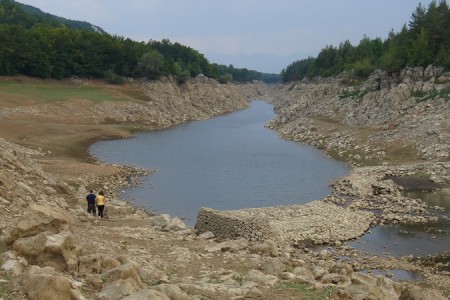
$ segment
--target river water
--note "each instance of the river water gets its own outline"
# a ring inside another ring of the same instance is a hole
[[[90,149],[91,154],[102,161],[127,165],[136,165],[158,171],[144,179],[140,187],[126,190],[123,198],[149,210],[180,217],[185,219],[186,224],[194,226],[200,206],[223,210],[231,210],[244,208],[307,203],[313,200],[321,199],[329,193],[329,182],[334,178],[348,174],[350,169],[344,164],[327,158],[318,150],[298,143],[279,139],[276,132],[264,127],[264,123],[275,117],[272,106],[262,101],[254,101],[249,109],[220,116],[204,121],[192,122],[163,130],[136,134],[133,138],[129,139],[97,142]]]
[[[350,170],[345,164],[327,158],[318,150],[298,143],[279,139],[276,132],[264,127],[264,123],[275,117],[272,106],[262,101],[254,101],[249,109],[217,117],[204,121],[192,122],[159,131],[139,133],[130,139],[103,141],[94,144],[90,149],[91,154],[101,161],[126,165],[136,165],[157,171],[144,178],[140,186],[125,190],[123,198],[149,210],[183,218],[188,225],[194,226],[199,208],[206,207],[222,210],[232,210],[245,208],[308,203],[325,197],[330,191],[328,184],[332,179],[347,175]],[[359,239],[348,244],[355,248],[381,255],[420,255],[435,254],[450,250],[450,220],[434,224],[418,225],[389,225],[376,227]],[[427,194],[431,199],[423,199],[431,205],[439,205],[448,209],[442,214],[449,215],[448,198],[435,201],[437,196]]]

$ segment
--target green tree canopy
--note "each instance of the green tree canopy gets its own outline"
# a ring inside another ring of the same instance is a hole
[[[438,1],[432,1],[427,8],[420,3],[413,13],[408,26],[404,25],[400,32],[396,33],[392,31],[388,34],[388,38],[384,40],[378,38],[372,39],[366,36],[355,46],[348,41],[341,43],[338,48],[328,45],[322,49],[316,58],[309,58],[297,61],[287,66],[281,73],[283,82],[299,80],[305,77],[322,76],[334,76],[345,70],[358,77],[367,77],[374,69],[381,69],[390,72],[398,72],[406,66],[414,67],[418,66],[425,67],[431,64],[450,69],[450,10],[445,0]]]
[[[0,75],[10,75],[21,74],[46,78],[50,77],[59,79],[74,76],[93,78],[117,79],[122,76],[135,77],[146,77],[150,79],[156,79],[162,76],[174,76],[180,84],[190,78],[202,74],[211,78],[222,79],[227,74],[232,74],[232,80],[240,82],[249,82],[253,80],[276,81],[280,77],[276,74],[266,74],[245,69],[232,68],[210,63],[204,56],[196,50],[178,43],[173,43],[166,39],[160,41],[138,42],[119,36],[112,36],[85,22],[73,21],[47,14],[31,6],[23,5],[11,0],[0,0]]]

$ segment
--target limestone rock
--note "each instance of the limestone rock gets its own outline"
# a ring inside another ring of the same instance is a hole
[[[253,253],[257,253],[273,257],[278,257],[279,255],[279,251],[277,243],[270,239],[266,239],[263,243],[259,243],[252,246],[250,250]]]
[[[308,268],[302,267],[296,267],[293,271],[293,272],[295,275],[295,282],[303,283],[307,283],[314,282],[314,277],[310,270]]]
[[[247,277],[246,275],[246,280],[251,281],[263,286],[269,286],[273,285],[278,282],[278,278],[276,276],[270,275],[265,274],[257,270],[249,270]]]
[[[286,267],[278,258],[269,258],[263,263],[262,270],[264,273],[276,276],[280,276],[278,275],[285,271]]]
[[[91,254],[93,255],[83,256],[79,257],[78,262],[78,272],[81,274],[88,273],[101,274],[103,270],[102,265],[103,259],[101,255],[99,254]],[[118,262],[118,264],[117,266],[121,264]]]
[[[423,289],[419,287],[415,286],[411,286],[406,288],[402,290],[399,300],[447,300],[448,298],[442,295],[442,293],[437,290],[430,289],[432,290]]]
[[[47,204],[31,204],[26,210],[19,220],[14,228],[9,235],[7,241],[11,243],[19,238],[36,235],[44,231],[49,231],[54,233],[58,233],[63,230],[67,230],[69,225],[74,224],[74,219],[66,211],[55,206],[51,206]]]
[[[161,271],[155,268],[147,266],[148,267],[143,267],[139,269],[138,274],[142,281],[147,283],[148,284],[152,284],[166,282],[168,281],[165,274]]]
[[[216,245],[212,247],[206,249],[207,252],[214,252],[218,251],[229,252],[235,252],[239,251],[248,247],[249,243],[246,239],[242,238],[235,240],[229,240]]]
[[[134,280],[130,278],[126,279],[120,279],[109,284],[97,294],[99,300],[119,300],[134,293],[138,289]]]
[[[395,284],[392,280],[384,277],[372,277],[368,275],[361,273],[353,273],[351,279],[351,284],[344,288],[345,293],[346,297],[340,298],[341,299],[350,299],[354,300],[371,299],[376,299],[397,300],[399,296],[396,291]]]
[[[213,239],[215,236],[212,232],[208,231],[209,232],[205,232],[199,235],[198,234],[198,239],[205,239],[203,240]]]
[[[177,286],[173,285],[165,284],[162,284],[155,286],[152,288],[162,293],[172,300],[188,300],[192,299],[192,298]]]
[[[7,260],[2,264],[1,269],[5,271],[9,274],[15,276],[21,275],[23,273],[24,269],[24,267],[22,263],[17,260]]]
[[[143,289],[145,290],[140,290],[131,294],[130,295],[120,299],[123,300],[171,300],[175,300],[179,298],[170,298],[166,295],[158,291],[150,289]]]
[[[20,238],[13,243],[13,249],[29,260],[30,262],[44,266],[50,266],[64,270],[75,270],[78,268],[77,263],[77,258],[71,233],[66,231],[55,234],[49,231],[45,231],[33,236]]]
[[[30,300],[82,300],[84,298],[71,281],[65,277],[57,273],[53,268],[49,267],[41,268],[37,266],[32,266],[24,280],[23,278],[24,289],[27,295]]]
[[[161,228],[163,230],[170,231],[174,231],[186,229],[186,224],[181,219],[177,217],[173,218],[170,215],[164,214],[156,216],[155,216],[151,218],[152,226]]]
[[[126,280],[127,284],[132,284],[135,289],[143,288],[144,284],[142,282],[138,272],[135,267],[132,263],[125,263],[115,268],[110,270],[102,274],[105,279],[107,284],[115,282],[119,280]]]

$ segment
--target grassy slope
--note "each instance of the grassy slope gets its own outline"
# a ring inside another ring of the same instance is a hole
[[[94,140],[101,138],[123,136],[129,135],[129,131],[118,125],[106,124],[96,124],[70,116],[54,120],[56,116],[51,112],[47,114],[31,114],[33,113],[8,115],[0,117],[0,136],[17,143],[33,148],[40,148],[56,157],[67,159],[72,158],[87,159],[86,147]],[[24,77],[2,77],[0,81],[0,107],[6,108],[25,109],[46,104],[71,103],[75,110],[85,110],[99,102],[141,101],[145,99],[136,85],[113,86],[98,82],[89,85],[85,85],[66,80],[62,81],[50,80],[40,80]]]

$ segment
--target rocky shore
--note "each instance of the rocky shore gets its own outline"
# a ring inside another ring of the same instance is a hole
[[[377,257],[342,245],[342,241],[358,237],[371,226],[393,222],[426,222],[436,217],[422,201],[404,198],[400,192],[404,187],[396,179],[420,174],[443,190],[448,189],[450,165],[448,161],[449,102],[440,98],[410,108],[416,117],[391,115],[399,124],[393,129],[381,117],[372,125],[362,122],[358,112],[370,114],[368,108],[362,109],[367,93],[362,103],[340,106],[339,94],[346,88],[337,83],[304,83],[272,89],[259,84],[243,86],[220,85],[205,78],[200,78],[180,88],[170,80],[159,82],[144,82],[140,85],[147,98],[143,103],[90,103],[78,100],[69,103],[0,109],[0,118],[59,122],[101,126],[106,123],[129,124],[143,128],[161,128],[189,120],[205,118],[225,112],[245,108],[251,98],[272,99],[280,116],[268,126],[279,131],[282,137],[309,143],[343,159],[348,159],[355,167],[349,176],[337,179],[332,183],[333,193],[325,199],[303,206],[242,210],[231,214],[237,221],[260,220],[271,229],[267,236],[257,230],[246,237],[244,232],[227,237],[218,230],[202,229],[200,214],[197,229],[187,227],[182,220],[165,215],[155,215],[120,200],[121,189],[149,170],[79,161],[56,155],[54,151],[25,147],[4,139],[0,139],[0,208],[1,256],[0,299],[346,299],[448,299],[450,280],[447,267],[439,268],[429,260],[407,257]],[[108,219],[101,219],[88,215],[85,210],[85,196],[89,188],[105,190],[111,202],[107,205]],[[408,159],[409,165],[393,165],[396,160],[386,142],[398,143],[397,137],[411,141],[425,163]],[[364,269],[391,269],[420,270],[424,280],[418,282],[397,282],[387,277],[363,273]],[[348,113],[346,118],[331,119],[340,109]],[[383,161],[377,166],[356,167],[373,161]],[[359,139],[359,126],[363,126],[363,139]],[[379,108],[380,114],[392,112]],[[383,91],[385,97],[390,97],[391,93]],[[374,90],[376,84],[366,84]],[[367,120],[377,119],[372,115]]]

